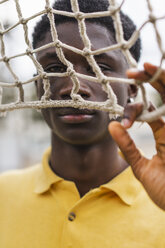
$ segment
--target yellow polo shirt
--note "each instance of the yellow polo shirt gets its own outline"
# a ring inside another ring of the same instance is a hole
[[[149,198],[139,182],[135,178],[130,168],[127,169],[108,183],[90,191],[81,199],[74,183],[70,181],[66,181],[54,174],[50,168],[48,162],[50,150],[44,154],[42,164],[26,169],[5,173],[0,176],[0,248],[165,248],[165,212],[159,209]]]

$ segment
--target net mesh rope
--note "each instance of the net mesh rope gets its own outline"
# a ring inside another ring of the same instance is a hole
[[[127,41],[125,41],[119,12],[124,4],[125,0],[119,5],[116,0],[109,0],[109,7],[106,11],[100,12],[86,13],[80,12],[79,7],[78,0],[70,0],[73,12],[60,11],[52,8],[49,0],[45,0],[45,9],[34,15],[27,18],[23,17],[19,0],[14,0],[19,21],[12,26],[6,29],[4,29],[2,21],[0,24],[0,62],[5,64],[13,78],[13,83],[0,82],[0,111],[1,115],[9,111],[17,109],[30,108],[38,109],[52,107],[68,107],[92,109],[100,110],[109,112],[110,118],[115,118],[123,115],[123,107],[118,104],[116,95],[114,93],[110,85],[111,82],[129,84],[136,84],[140,89],[142,93],[142,97],[144,104],[144,110],[142,114],[138,119],[142,121],[151,121],[156,119],[165,113],[165,105],[163,105],[154,111],[149,113],[147,112],[148,102],[145,89],[144,84],[132,79],[108,77],[104,75],[95,60],[94,56],[117,49],[120,49],[124,55],[130,68],[137,68],[137,64],[135,60],[132,56],[129,50],[137,40],[141,31],[146,24],[151,23],[154,28],[159,49],[161,53],[161,58],[158,70],[150,81],[155,81],[162,71],[162,64],[165,58],[165,52],[163,48],[161,36],[157,27],[157,21],[161,19],[165,19],[165,16],[159,17],[154,16],[152,6],[150,0],[146,0],[149,12],[149,17],[141,27],[132,34],[131,38]],[[91,43],[86,31],[85,19],[104,17],[106,16],[111,16],[113,20],[116,33],[116,44],[96,50],[91,50]],[[85,48],[81,50],[63,43],[58,39],[58,34],[56,28],[54,14],[56,14],[71,17],[77,19],[80,34]],[[50,22],[52,42],[36,49],[33,49],[29,37],[28,22],[33,19],[46,13]],[[39,62],[37,61],[35,53],[50,47],[55,47],[58,58],[67,68],[66,73],[46,73]],[[25,52],[11,56],[6,57],[5,48],[4,35],[19,25],[23,25],[24,35],[27,48]],[[50,85],[49,78],[50,76],[63,77],[70,77],[73,83],[71,94],[71,100],[50,100]],[[77,93],[79,92],[81,79],[85,79],[102,85],[102,89],[107,93],[107,100],[104,102],[94,102],[85,100]],[[37,75],[25,81],[21,81],[12,68],[10,61],[16,57],[29,56],[37,70]],[[84,56],[95,73],[95,77],[82,74],[75,71],[72,63],[66,59],[62,48],[66,48],[77,54]],[[40,100],[36,101],[25,101],[24,96],[24,85],[31,83],[42,78],[44,87],[44,94]],[[2,104],[3,92],[4,87],[18,89],[18,97],[17,101],[6,104]],[[10,0],[2,0],[0,5],[6,2]]]

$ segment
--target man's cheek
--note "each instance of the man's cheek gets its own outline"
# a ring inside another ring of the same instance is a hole
[[[43,83],[39,82],[37,85],[37,94],[39,99],[41,99],[41,98],[44,94],[44,92]]]

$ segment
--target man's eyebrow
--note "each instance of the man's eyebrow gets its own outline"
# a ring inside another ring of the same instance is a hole
[[[47,59],[53,59],[57,61],[62,63],[58,57],[56,53],[57,52],[47,52],[43,54],[43,57],[42,54],[40,59],[42,60]],[[115,59],[112,53],[111,54],[109,53],[100,53],[102,54],[94,55],[94,57],[96,60],[103,59],[107,59],[113,61],[115,61]]]
[[[115,59],[112,53],[111,54],[107,53],[101,53],[103,54],[94,55],[94,58],[97,59],[108,59],[115,60]]]
[[[48,52],[44,53],[43,57],[41,54],[41,59],[49,58],[58,60],[59,61],[60,61],[56,53],[54,52]]]

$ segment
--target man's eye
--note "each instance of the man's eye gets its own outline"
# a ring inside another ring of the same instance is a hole
[[[108,65],[104,64],[100,64],[98,63],[99,66],[103,73],[104,72],[112,72],[113,70],[113,68]]]
[[[64,65],[54,64],[50,64],[52,65],[48,65],[44,70],[45,72],[52,73],[62,73],[66,72],[66,67]]]
[[[97,63],[103,73],[113,72],[115,70],[111,69],[113,68],[108,65],[100,63]],[[95,75],[95,73],[94,73],[92,68],[90,65],[87,69],[88,73],[93,74],[91,75]]]

